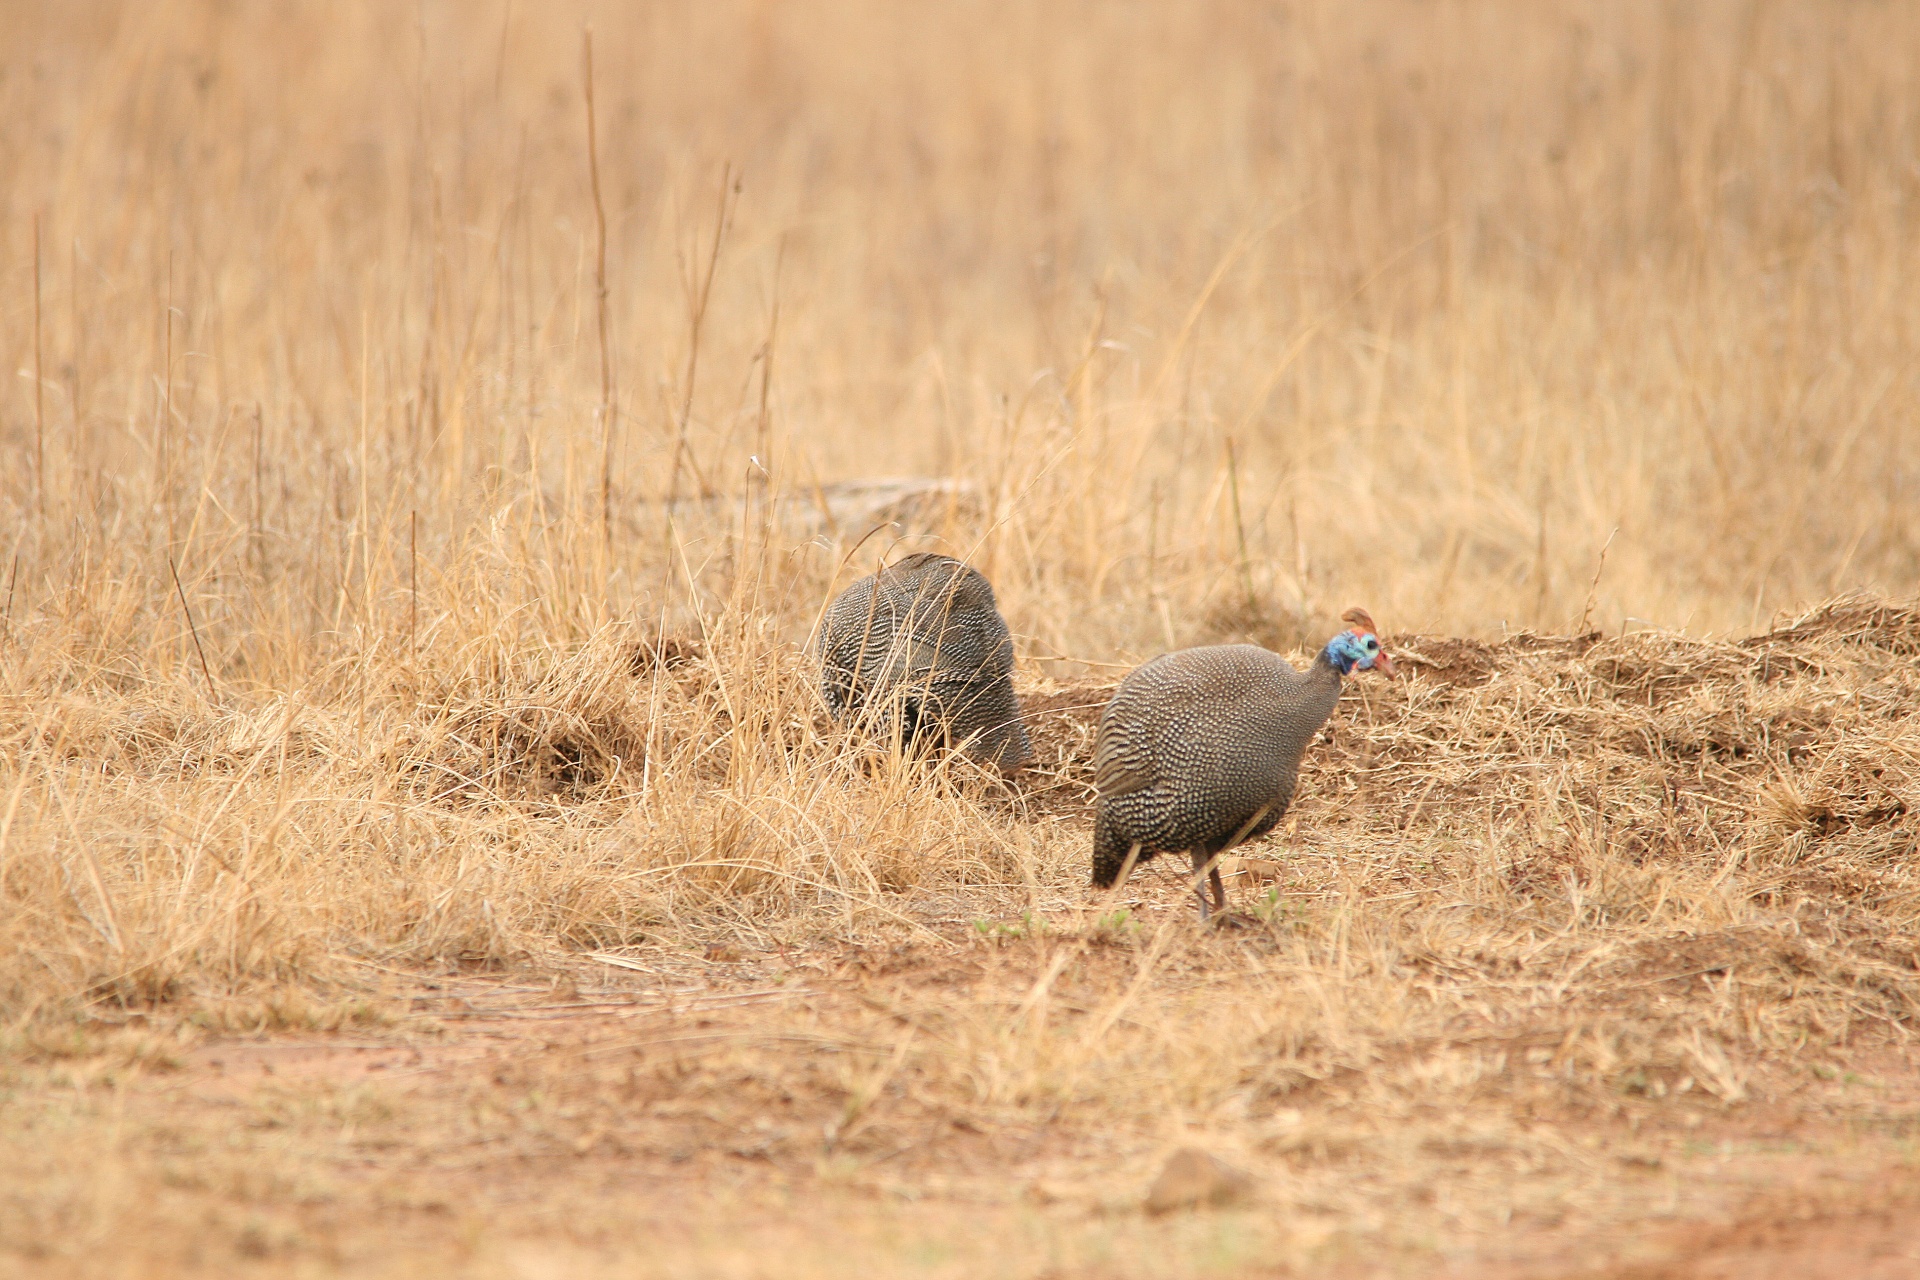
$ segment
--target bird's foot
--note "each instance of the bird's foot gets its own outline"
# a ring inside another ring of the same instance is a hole
[[[1241,912],[1231,911],[1224,911],[1211,914],[1204,923],[1214,928],[1240,930],[1259,928],[1261,922],[1253,916]]]

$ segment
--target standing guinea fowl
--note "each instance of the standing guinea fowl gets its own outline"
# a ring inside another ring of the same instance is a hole
[[[1210,913],[1203,870],[1211,884],[1214,909],[1224,908],[1225,892],[1214,859],[1227,848],[1270,831],[1283,817],[1294,792],[1300,759],[1338,702],[1343,676],[1374,667],[1391,678],[1394,669],[1367,613],[1355,607],[1342,616],[1352,627],[1333,637],[1304,674],[1265,648],[1242,644],[1194,648],[1166,654],[1136,669],[1121,684],[1100,718],[1095,757],[1096,809],[1091,883],[1109,888],[1136,864],[1162,852],[1190,851],[1203,922]]]
[[[903,739],[940,738],[980,762],[1012,771],[1032,753],[1011,682],[1014,647],[988,581],[971,567],[944,555],[920,552],[853,583],[831,603],[823,620],[819,648],[823,668],[821,690],[836,720],[865,715],[876,728],[889,729],[897,712]]]

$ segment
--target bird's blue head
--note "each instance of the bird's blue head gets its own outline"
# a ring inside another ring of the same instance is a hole
[[[1353,671],[1374,669],[1391,678],[1394,674],[1393,663],[1375,632],[1371,617],[1363,609],[1355,608],[1344,614],[1342,620],[1349,623],[1352,628],[1335,635],[1322,652],[1326,662],[1342,675],[1351,675]]]

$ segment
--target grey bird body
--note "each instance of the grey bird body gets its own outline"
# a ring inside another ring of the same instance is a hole
[[[1125,679],[1102,714],[1096,744],[1092,884],[1103,887],[1117,883],[1134,864],[1164,852],[1189,851],[1196,873],[1207,871],[1217,908],[1225,903],[1214,857],[1227,848],[1270,831],[1283,817],[1293,797],[1301,758],[1338,703],[1344,669],[1375,664],[1388,676],[1393,671],[1364,611],[1352,610],[1346,617],[1362,630],[1337,636],[1304,673],[1265,649],[1250,645],[1209,646],[1169,653],[1140,666]],[[1197,884],[1203,920],[1209,912],[1206,894]]]
[[[829,605],[820,631],[821,692],[838,721],[865,716],[875,728],[888,732],[897,721],[905,738],[939,737],[982,763],[1012,770],[1032,753],[1011,682],[1013,645],[989,583],[977,571],[950,557],[924,552],[910,556],[852,584]]]

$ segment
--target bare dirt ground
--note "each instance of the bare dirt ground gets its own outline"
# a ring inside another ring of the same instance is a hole
[[[1114,1133],[1078,1122],[1005,1123],[941,1107],[867,1056],[850,1089],[841,1060],[865,1049],[848,1030],[902,1027],[941,1001],[1018,1003],[1071,941],[981,944],[970,929],[878,951],[861,947],[644,960],[646,974],[592,964],[548,991],[483,976],[391,985],[388,1001],[415,1010],[389,1026],[328,1035],[209,1036],[177,1049],[124,1031],[124,1054],[11,1074],[6,1182],[60,1205],[59,1232],[14,1254],[30,1275],[203,1273],[540,1276],[845,1274],[1083,1276],[1200,1275],[1547,1277],[1908,1277],[1920,1269],[1920,1178],[1912,1159],[1920,1108],[1920,1062],[1899,1036],[1865,1037],[1806,1072],[1767,1071],[1746,1086],[1765,1103],[1729,1107],[1696,1088],[1636,1102],[1531,1089],[1510,1115],[1520,1140],[1477,1115],[1421,1115],[1418,1162],[1383,1173],[1365,1151],[1367,1088],[1335,1077],[1296,1098],[1283,1118],[1298,1140],[1252,1144],[1228,1130],[1170,1123],[1162,1133]],[[1253,1189],[1234,1203],[1153,1217],[1141,1200],[1168,1149],[1199,1141],[1253,1174]],[[1476,1043],[1515,1077],[1551,1076],[1552,1037],[1515,1027]],[[1228,966],[1262,939],[1208,936],[1183,920],[1172,927],[1195,967]],[[1183,887],[1169,875],[1143,887],[1142,918],[1184,917]],[[1243,987],[1221,1001],[1220,1019],[1259,994]]]

